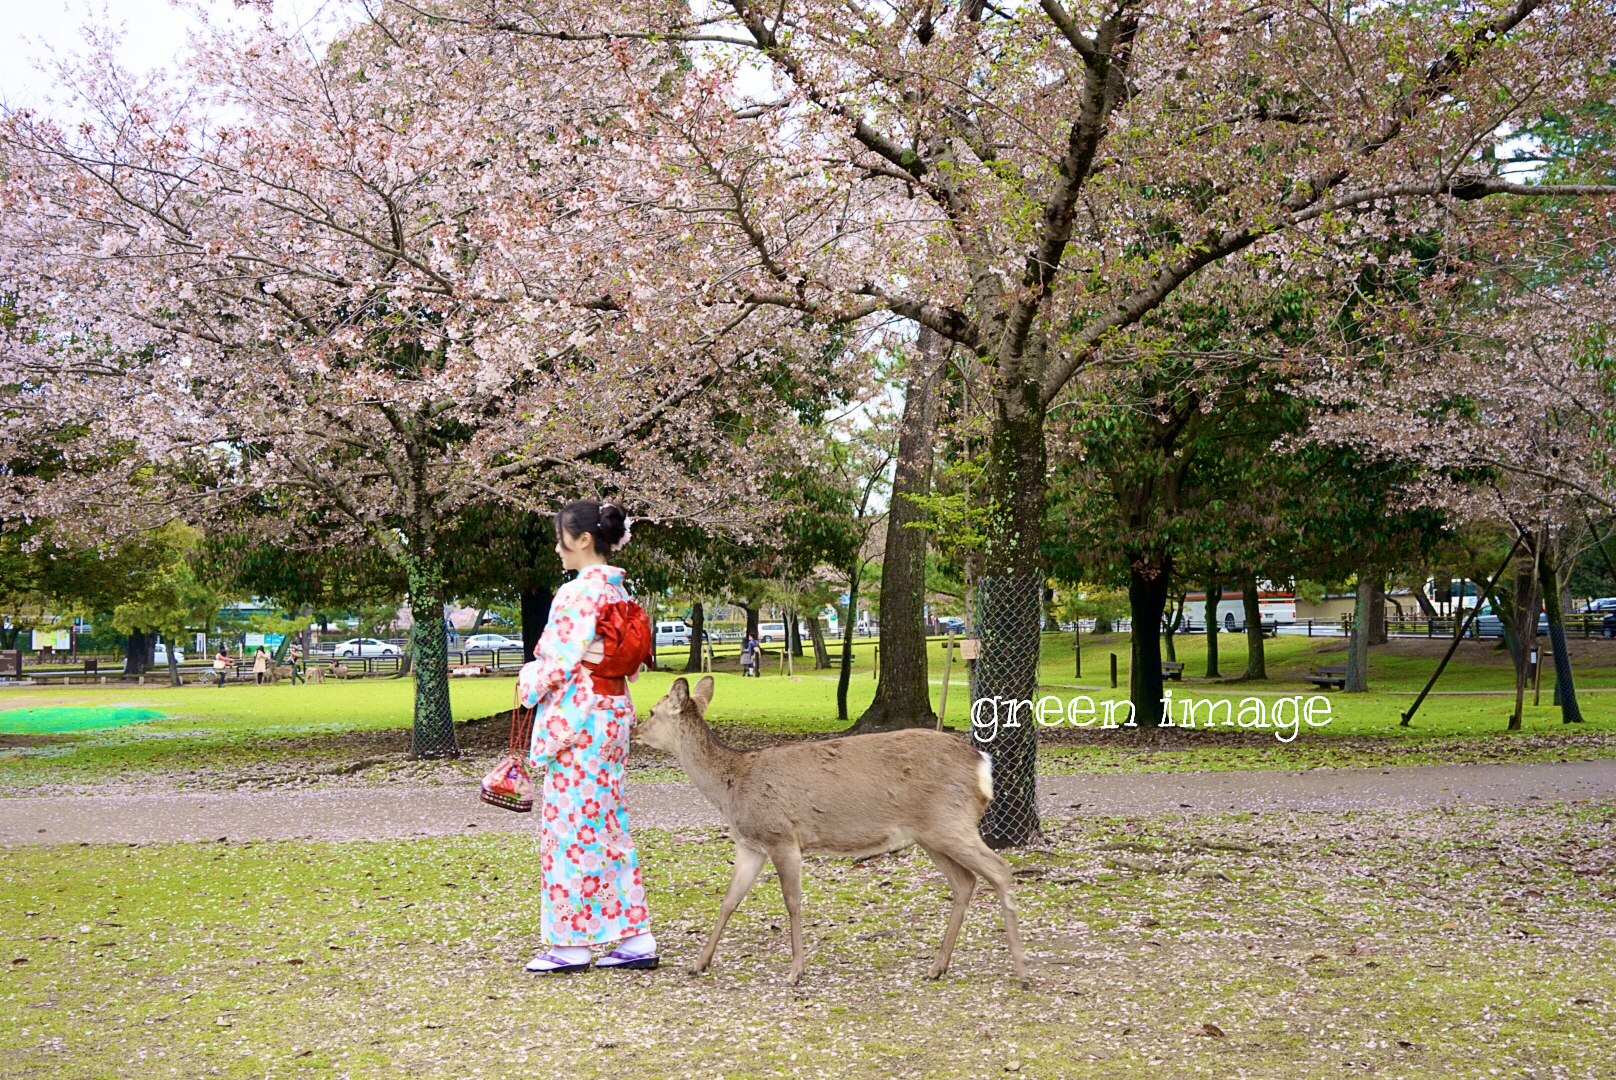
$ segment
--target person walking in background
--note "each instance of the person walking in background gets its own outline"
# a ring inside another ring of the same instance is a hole
[[[253,672],[255,676],[255,680],[258,685],[263,685],[269,670],[269,655],[264,647],[260,645],[254,653],[253,664]]]
[[[213,669],[217,676],[219,688],[224,686],[231,663],[231,659],[223,643],[221,643],[213,661]]]
[[[291,669],[291,677],[293,685],[306,683],[302,661],[302,651],[300,643],[294,641],[290,648],[288,656]]]
[[[758,677],[759,644],[756,638],[748,634],[743,643],[740,659],[742,671],[742,677]]]

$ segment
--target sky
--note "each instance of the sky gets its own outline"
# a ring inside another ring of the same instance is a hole
[[[131,70],[141,74],[157,67],[174,68],[176,59],[186,50],[186,31],[197,24],[191,12],[166,0],[0,0],[0,102],[7,106],[43,109],[52,93],[52,76],[36,69],[36,64],[62,52],[83,51],[83,40],[78,31],[87,21],[122,27],[124,34],[119,60]],[[276,14],[290,18],[309,18],[341,0],[276,0]],[[216,20],[245,19],[228,0],[200,0]]]

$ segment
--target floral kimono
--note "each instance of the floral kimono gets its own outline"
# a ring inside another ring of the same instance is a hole
[[[595,564],[558,589],[533,661],[522,667],[517,688],[522,706],[539,706],[529,757],[535,773],[543,769],[541,840],[542,871],[541,932],[546,944],[567,947],[614,942],[650,929],[645,892],[623,800],[624,771],[635,707],[628,694],[598,694],[583,663],[595,638],[596,612],[605,604],[628,599],[621,568]]]

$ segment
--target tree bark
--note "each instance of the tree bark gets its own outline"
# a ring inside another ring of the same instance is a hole
[[[1218,636],[1220,629],[1217,618],[1217,610],[1223,597],[1221,587],[1217,585],[1209,585],[1206,591],[1205,618],[1206,622],[1205,631],[1207,639],[1207,657],[1206,678],[1220,678],[1218,648]]]
[[[755,639],[760,639],[758,608],[744,604],[737,605],[741,606],[746,615],[745,626],[745,634]]]
[[[1438,612],[1425,592],[1423,583],[1416,583],[1413,587],[1412,591],[1422,613],[1429,620],[1433,620],[1439,617]]]
[[[1522,730],[1524,695],[1531,664],[1531,654],[1537,639],[1537,575],[1534,555],[1524,554],[1517,559],[1514,585],[1511,596],[1500,596],[1500,600],[1507,600],[1507,605],[1499,604],[1504,629],[1512,651],[1516,680],[1515,706],[1506,729],[1512,731]]]
[[[819,614],[816,610],[808,621],[810,638],[815,654],[814,670],[827,670],[832,666],[827,645],[824,638],[824,628],[819,621]]]
[[[524,662],[534,658],[537,645],[547,624],[550,607],[553,601],[553,591],[548,584],[529,584],[520,591],[519,598],[521,612]]]
[[[689,653],[684,671],[689,674],[696,674],[702,672],[702,652],[704,645],[702,638],[704,627],[704,607],[702,601],[693,601],[691,607]]]
[[[1186,598],[1181,591],[1167,606],[1163,623],[1163,641],[1166,657],[1170,661],[1176,662],[1175,635],[1182,622]]]
[[[988,447],[987,492],[992,510],[986,531],[983,576],[976,584],[981,610],[976,627],[982,645],[972,671],[972,708],[983,699],[1036,700],[1044,578],[1040,549],[1047,466],[1043,408],[1034,385],[1004,388],[995,398],[996,413]],[[979,826],[986,844],[997,849],[1033,843],[1042,836],[1036,801],[1036,723],[1024,723],[983,739],[983,731],[972,725],[972,743],[992,758],[994,797]]]
[[[144,675],[153,666],[155,643],[155,633],[137,630],[128,635],[126,644],[124,675]]]
[[[801,658],[804,654],[801,638],[800,619],[799,613],[795,608],[785,610],[787,647],[792,658]]]
[[[1355,595],[1353,625],[1349,644],[1347,669],[1344,684],[1344,691],[1351,693],[1368,692],[1368,651],[1371,640],[1375,591],[1372,581],[1372,571],[1363,567],[1359,572]]]
[[[1242,594],[1248,652],[1247,666],[1243,678],[1247,680],[1266,680],[1265,650],[1257,581],[1252,575],[1242,582]]]
[[[849,719],[847,701],[851,672],[855,618],[857,610],[858,590],[861,576],[859,562],[855,562],[849,573],[849,597],[843,621],[842,651],[837,690],[838,719],[844,722]]]
[[[183,685],[179,672],[177,655],[178,651],[175,635],[171,634],[167,648],[167,664],[171,680],[171,685],[176,686]]]
[[[444,570],[441,561],[429,555],[408,557],[406,564],[409,586],[409,601],[414,620],[411,635],[414,657],[415,700],[412,753],[414,758],[453,758],[459,755],[450,704],[447,653],[447,637],[443,615],[445,596]]]
[[[1559,577],[1552,547],[1542,553],[1539,562],[1539,582],[1542,592],[1543,604],[1547,612],[1549,633],[1555,661],[1555,697],[1562,710],[1563,723],[1580,723],[1584,720],[1577,700],[1564,628]],[[1536,610],[1531,614],[1535,624]]]
[[[1130,564],[1129,600],[1132,625],[1132,661],[1130,675],[1130,700],[1133,706],[1133,718],[1141,728],[1161,727],[1163,687],[1161,643],[1162,618],[1167,602],[1171,563],[1170,554],[1148,554],[1135,557]]]
[[[1384,579],[1378,576],[1369,581],[1367,640],[1369,646],[1386,644],[1389,640],[1386,625],[1385,605],[1386,600]]]
[[[935,424],[935,391],[946,354],[946,341],[927,327],[919,333],[918,367],[907,385],[886,534],[880,592],[881,630],[876,695],[852,730],[858,732],[893,730],[909,727],[936,728],[937,718],[930,704],[929,673],[924,622],[926,531],[909,526],[923,515],[914,499],[930,494],[932,468],[932,442]]]

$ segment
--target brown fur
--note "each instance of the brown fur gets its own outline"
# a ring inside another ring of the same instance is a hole
[[[716,924],[690,972],[705,971],[728,919],[741,902],[767,860],[775,864],[790,919],[793,961],[787,982],[798,983],[804,964],[800,908],[801,861],[803,853],[863,857],[918,844],[949,879],[955,903],[930,977],[939,978],[946,968],[979,874],[990,884],[999,899],[1014,967],[1025,985],[1028,975],[1018,930],[1010,865],[982,842],[977,825],[992,795],[984,757],[958,738],[929,730],[915,729],[737,751],[719,744],[703,716],[713,692],[713,679],[704,677],[692,692],[682,678],[639,725],[638,736],[647,745],[671,753],[728,824],[737,846],[733,876]]]

